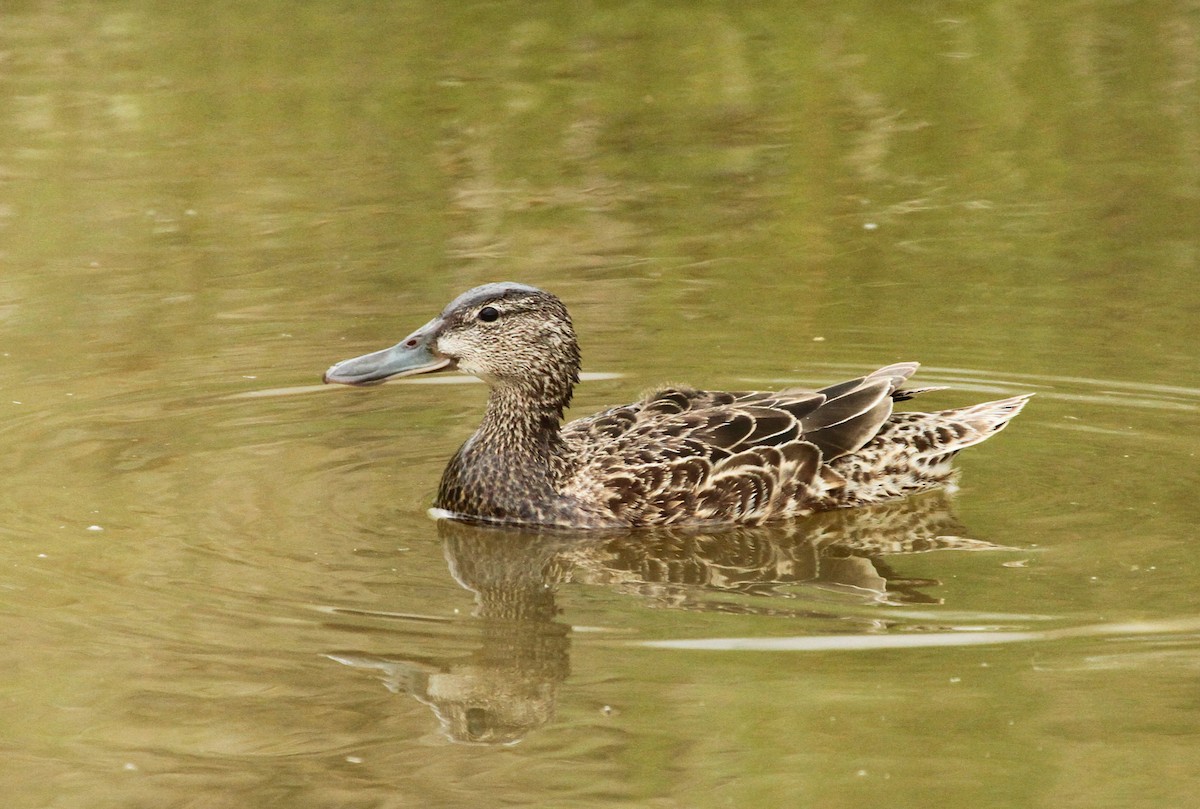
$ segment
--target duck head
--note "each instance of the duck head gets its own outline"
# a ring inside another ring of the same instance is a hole
[[[337,363],[324,372],[324,382],[363,386],[399,377],[456,369],[484,380],[493,388],[511,388],[535,393],[538,400],[558,398],[560,405],[565,405],[578,378],[581,357],[569,314],[560,300],[548,292],[520,283],[502,282],[475,287],[453,300],[439,315],[392,347]]]

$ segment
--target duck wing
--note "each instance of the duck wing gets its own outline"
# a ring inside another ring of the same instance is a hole
[[[621,521],[636,525],[682,522],[754,522],[802,513],[812,487],[817,486],[824,462],[856,451],[873,438],[890,415],[900,385],[916,370],[916,363],[901,363],[818,391],[724,392],[671,388],[656,392],[640,402],[615,408],[565,425],[561,434],[574,463],[563,488],[564,493],[594,504]],[[839,485],[835,474],[825,485]]]
[[[914,362],[906,362],[887,366],[863,377],[830,386],[817,391],[827,399],[821,406],[800,421],[805,440],[815,444],[822,451],[823,461],[827,463],[841,456],[855,452],[877,435],[882,425],[891,415],[894,401],[907,399],[921,391],[903,391],[900,387],[920,366]]]

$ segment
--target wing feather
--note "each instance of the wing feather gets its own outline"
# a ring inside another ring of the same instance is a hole
[[[825,492],[845,486],[845,478],[825,465],[832,460],[856,451],[873,439],[891,415],[894,395],[917,367],[916,363],[897,363],[862,377],[815,391],[789,390],[778,392],[720,392],[675,388],[661,390],[638,402],[566,424],[561,433],[573,462],[566,488],[593,502],[602,502],[615,516],[634,525],[710,519],[726,521],[754,521],[801,512],[816,491]]]

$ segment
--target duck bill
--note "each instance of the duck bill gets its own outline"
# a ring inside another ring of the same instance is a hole
[[[336,363],[325,372],[322,380],[326,383],[337,383],[351,385],[363,385],[379,383],[392,378],[435,372],[453,367],[454,359],[434,353],[432,345],[436,331],[437,320],[435,319],[392,347]]]

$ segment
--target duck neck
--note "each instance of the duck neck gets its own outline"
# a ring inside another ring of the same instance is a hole
[[[444,472],[436,505],[453,512],[497,520],[543,522],[559,499],[559,487],[569,472],[568,454],[560,432],[563,409],[569,399],[570,388],[564,394],[499,384],[492,388],[483,420],[473,436],[461,447]]]
[[[501,457],[511,469],[534,467],[528,470],[544,469],[553,481],[565,451],[560,431],[564,408],[570,396],[569,390],[565,397],[550,392],[529,390],[516,386],[498,385],[492,388],[483,420],[472,441],[485,441],[487,451]]]

